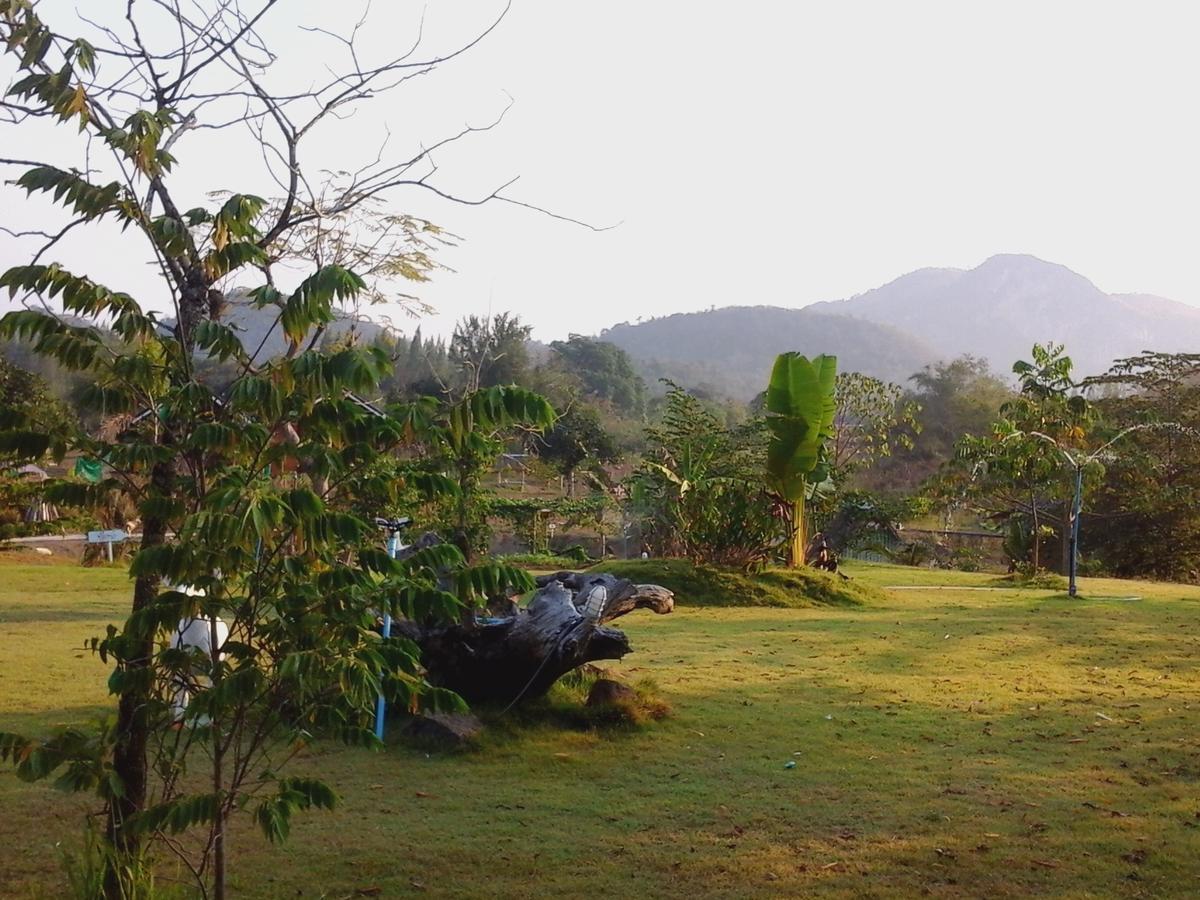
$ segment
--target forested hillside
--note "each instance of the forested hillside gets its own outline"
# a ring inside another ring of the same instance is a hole
[[[776,355],[791,350],[813,355],[823,352],[836,355],[845,371],[857,371],[890,381],[902,382],[941,356],[930,344],[890,326],[809,310],[760,306],[726,308],[697,313],[678,314],[636,324],[622,323],[604,331],[599,337],[627,351],[651,386],[663,376],[690,388],[700,388],[746,401],[762,390]]]

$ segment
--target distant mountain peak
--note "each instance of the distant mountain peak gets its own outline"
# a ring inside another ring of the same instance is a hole
[[[1200,345],[1200,313],[1180,303],[1144,295],[1109,295],[1085,276],[1061,264],[1028,254],[1004,253],[991,256],[972,269],[921,269],[845,301],[815,304],[813,308],[900,327],[932,343],[946,359],[968,352],[988,359],[998,371],[1007,371],[1014,360],[1026,357],[1033,343],[1051,340],[1065,344],[1081,375],[1105,371],[1113,360],[1149,349],[1177,351]]]
[[[1066,281],[1077,281],[1099,291],[1095,284],[1084,276],[1064,265],[1044,260],[1030,254],[997,254],[990,257],[973,269],[964,271],[964,277],[1015,277],[1043,282],[1048,286]]]
[[[989,257],[975,268],[979,269],[1002,266],[1007,267],[1034,268],[1051,267],[1062,269],[1067,269],[1060,264],[1045,260],[1032,254],[1022,253],[998,253]]]
[[[1052,341],[1065,344],[1080,376],[1105,372],[1115,359],[1136,355],[1146,349],[1175,352],[1200,349],[1200,309],[1152,295],[1105,293],[1089,279],[1066,266],[1023,253],[999,253],[970,269],[923,267],[851,298],[789,310],[767,307],[735,307],[666,317],[635,325],[616,326],[602,335],[640,360],[647,375],[668,374],[684,383],[701,377],[739,397],[761,382],[774,354],[791,348],[807,353],[838,353],[842,370],[855,369],[900,382],[929,362],[969,354],[987,359],[996,372],[1008,372],[1015,360],[1027,358],[1033,343]]]

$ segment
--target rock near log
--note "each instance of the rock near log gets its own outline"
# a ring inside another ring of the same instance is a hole
[[[416,716],[407,724],[406,733],[411,737],[443,748],[461,748],[471,743],[483,731],[483,723],[475,716],[468,713],[434,713]]]

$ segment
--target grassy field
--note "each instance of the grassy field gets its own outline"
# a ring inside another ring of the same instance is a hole
[[[274,852],[246,825],[235,836],[233,881],[237,896],[483,896],[1158,897],[1200,896],[1200,589],[1102,580],[1083,581],[1084,599],[999,585],[993,576],[861,565],[852,574],[886,591],[865,606],[797,609],[680,607],[671,617],[635,615],[623,620],[637,651],[616,668],[632,677],[651,676],[674,709],[672,717],[636,731],[576,732],[541,726],[488,741],[476,752],[441,757],[394,745],[382,754],[318,746],[297,765],[330,780],[345,799],[338,811],[301,817],[287,846]],[[85,717],[105,704],[104,667],[77,647],[107,622],[126,597],[124,576],[111,570],[0,567],[0,729],[36,730]],[[81,801],[18,780],[0,772],[0,896],[57,896],[63,882],[56,843],[75,840]]]

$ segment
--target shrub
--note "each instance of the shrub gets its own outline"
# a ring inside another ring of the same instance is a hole
[[[647,430],[647,449],[643,461],[629,480],[634,512],[641,519],[643,535],[648,545],[662,555],[686,557],[694,562],[729,566],[746,570],[766,563],[774,548],[782,543],[784,520],[775,514],[774,504],[763,483],[763,455],[767,443],[761,419],[735,428],[727,428],[695,397],[672,384],[668,393],[661,425]]]
[[[952,552],[950,563],[952,568],[966,572],[976,572],[981,570],[986,558],[983,551],[968,547],[959,547]]]

